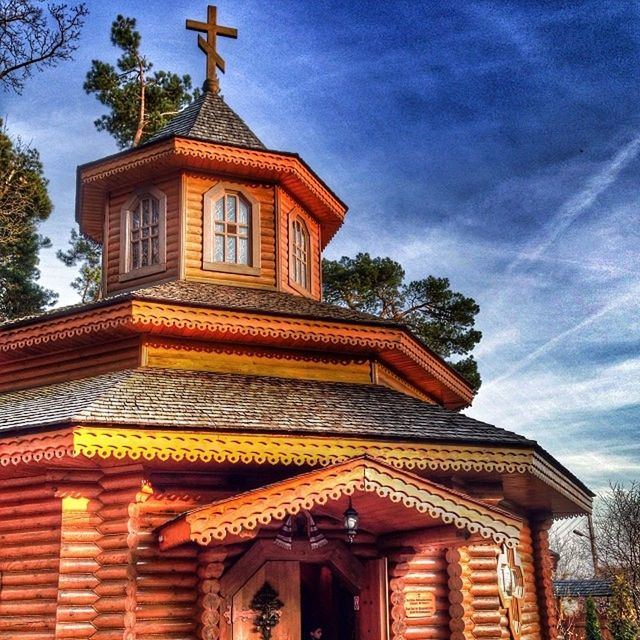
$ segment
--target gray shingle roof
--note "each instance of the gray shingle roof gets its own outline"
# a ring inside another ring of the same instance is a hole
[[[553,584],[555,597],[586,597],[590,596],[595,597],[607,596],[611,595],[611,580],[607,579],[581,579],[579,580],[556,580]]]
[[[337,321],[348,321],[389,326],[402,326],[395,322],[335,305],[282,292],[208,283],[177,280],[127,292],[115,294],[96,303],[82,303],[53,309],[43,313],[0,323],[0,329],[36,322],[52,317],[62,316],[115,302],[133,299],[142,299],[210,307],[220,309],[252,311],[256,312],[292,316],[298,316]]]
[[[141,424],[179,428],[196,428],[250,432],[310,433],[327,435],[366,436],[427,441],[459,441],[491,444],[532,445],[536,444],[519,435],[405,395],[382,386],[312,381],[203,372],[140,368],[8,393],[0,396],[0,431],[25,430],[74,422],[90,423]]]
[[[245,123],[225,102],[219,94],[205,90],[200,97],[184,109],[163,128],[148,139],[145,144],[173,136],[199,139],[221,144],[259,149],[265,149],[264,145]]]

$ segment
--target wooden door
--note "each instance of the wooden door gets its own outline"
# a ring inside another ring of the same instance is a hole
[[[278,593],[278,598],[285,604],[282,608],[279,623],[273,628],[271,640],[301,640],[300,599],[300,567],[298,561],[267,561],[257,572],[252,575],[233,597],[232,602],[232,640],[261,640],[260,632],[256,631],[254,625],[255,613],[251,609],[251,603],[255,595],[267,581]]]

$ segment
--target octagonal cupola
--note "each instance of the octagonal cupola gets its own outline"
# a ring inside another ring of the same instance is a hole
[[[224,66],[215,49],[215,35],[230,35],[235,31],[215,24],[215,10],[206,24],[187,20],[187,27],[207,32],[207,39],[199,38],[201,48],[207,53],[207,76],[202,95],[141,146],[78,167],[76,217],[82,232],[103,244],[103,289],[107,295],[171,280],[191,280],[282,291],[316,299],[321,299],[320,253],[343,222],[346,207],[297,154],[269,150],[222,98],[215,70]]]

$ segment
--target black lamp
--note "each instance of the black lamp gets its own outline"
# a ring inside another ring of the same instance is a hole
[[[349,497],[349,504],[348,508],[344,511],[344,519],[343,519],[345,531],[346,532],[349,543],[352,543],[357,533],[358,527],[358,519],[359,519],[357,511],[352,507],[351,497]]]

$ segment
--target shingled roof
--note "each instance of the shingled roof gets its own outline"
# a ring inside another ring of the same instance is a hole
[[[197,428],[226,431],[267,432],[376,437],[407,440],[460,441],[468,443],[528,446],[536,443],[519,435],[378,385],[324,382],[243,375],[162,369],[140,368],[8,393],[0,395],[0,432],[21,431],[76,422],[141,425],[189,429]]]
[[[580,579],[578,580],[556,580],[553,584],[555,597],[605,597],[611,595],[611,579]]]
[[[400,327],[398,322],[361,312],[288,293],[204,282],[184,281],[176,280],[138,289],[128,292],[115,294],[95,303],[83,303],[61,307],[39,314],[0,323],[0,329],[33,323],[52,317],[62,316],[124,300],[139,299],[169,302],[228,310],[238,310],[287,316],[298,316],[326,320],[354,322]]]
[[[145,144],[150,143],[173,136],[198,139],[220,144],[260,149],[265,149],[264,145],[245,123],[226,103],[220,95],[212,91],[205,90],[201,96],[183,110],[163,128],[148,139]]]

